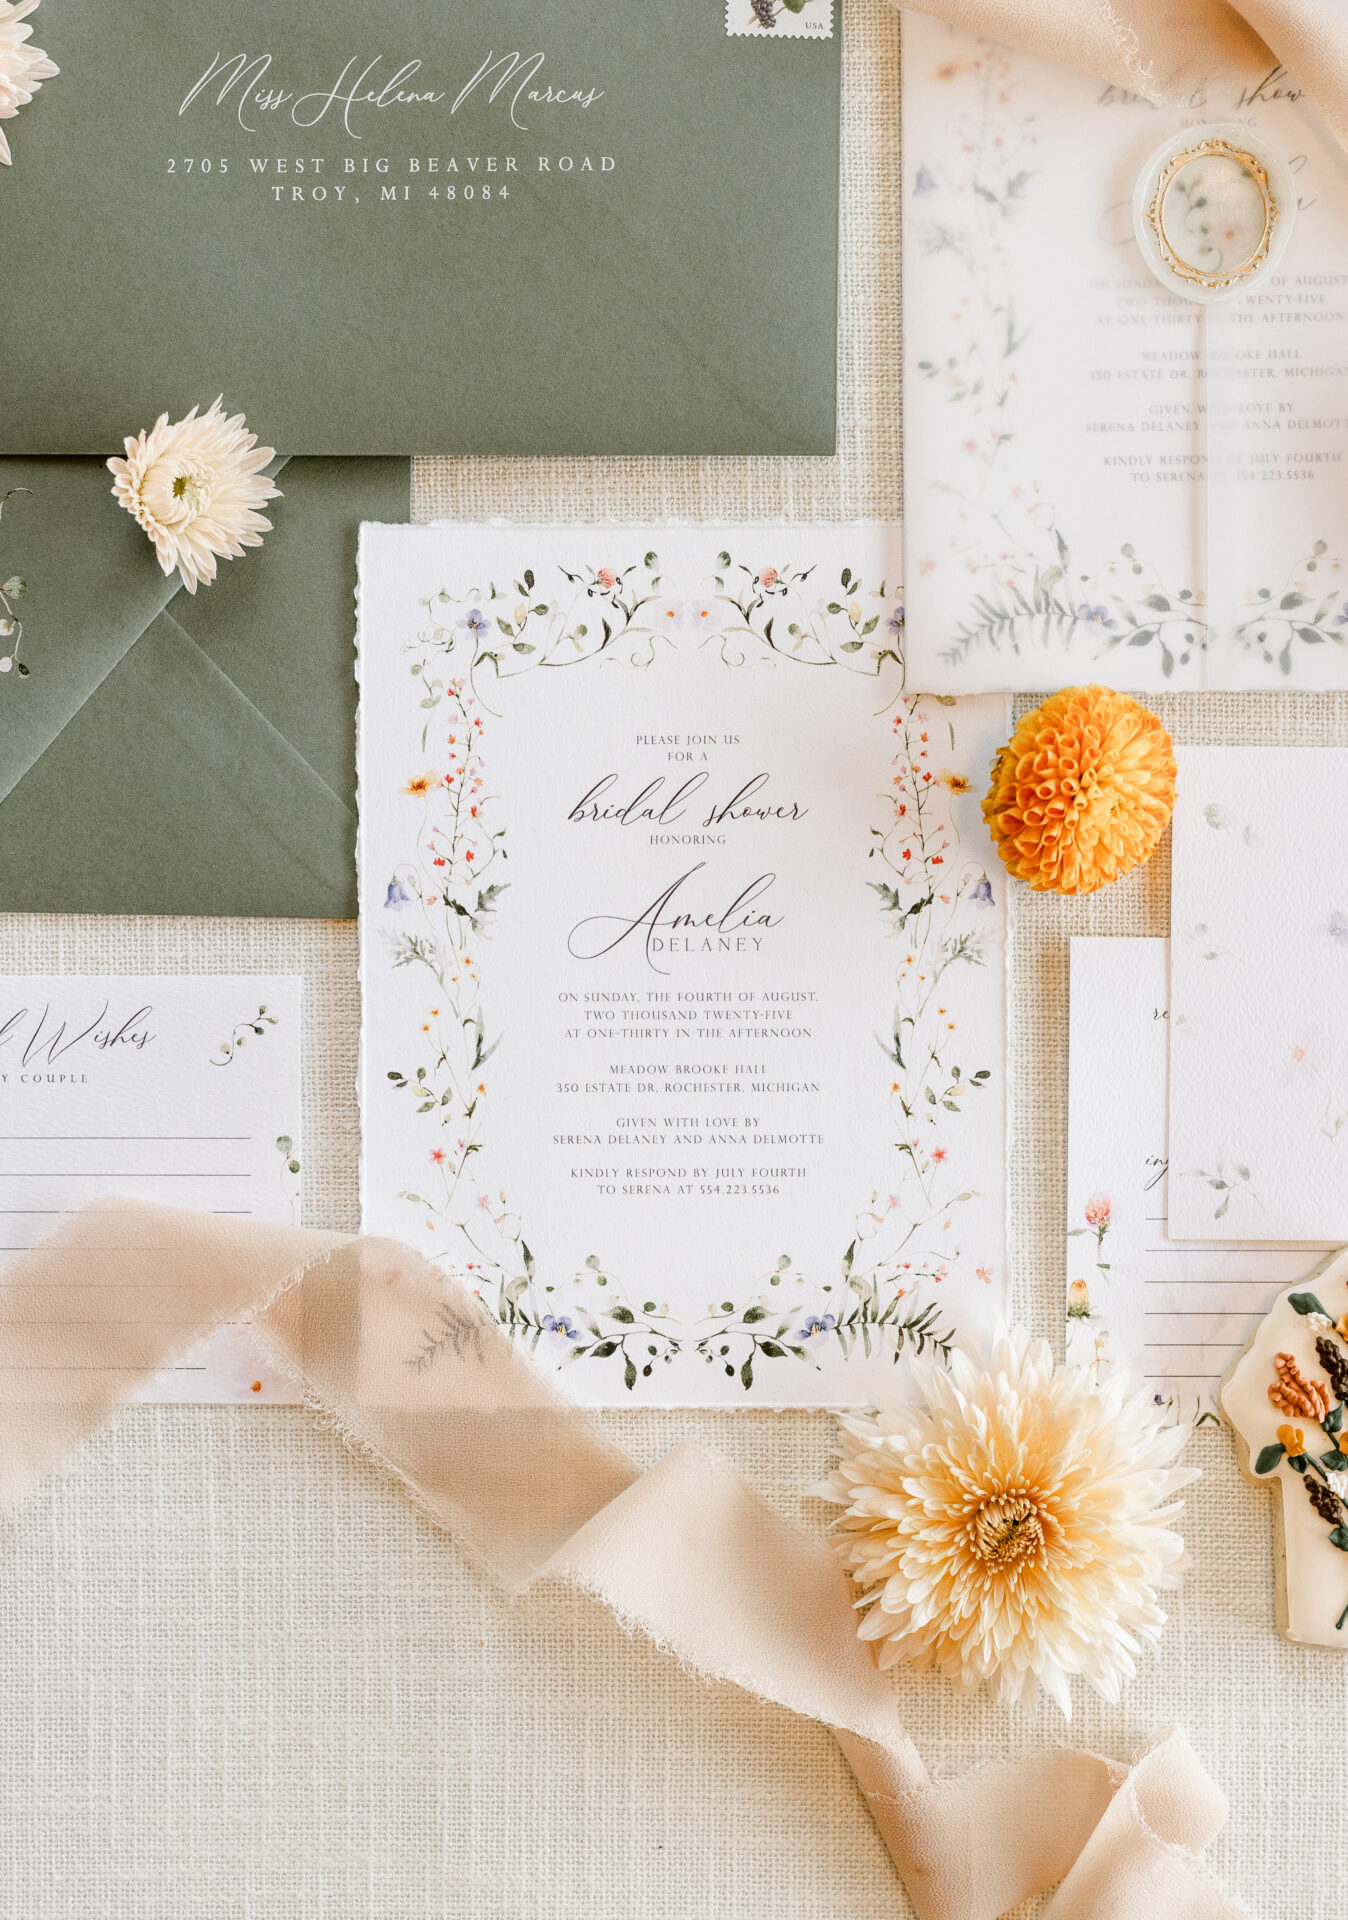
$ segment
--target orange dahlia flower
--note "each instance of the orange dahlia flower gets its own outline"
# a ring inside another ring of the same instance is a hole
[[[982,811],[1006,868],[1034,889],[1073,894],[1090,893],[1150,858],[1174,809],[1176,766],[1171,740],[1157,718],[1130,697],[1099,686],[1062,689],[1024,717],[998,758]]]

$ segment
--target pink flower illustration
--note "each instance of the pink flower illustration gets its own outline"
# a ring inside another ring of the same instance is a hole
[[[596,570],[596,580],[599,586],[606,592],[611,591],[615,586],[617,577],[614,571],[606,567],[602,567]]]
[[[1087,1200],[1085,1207],[1085,1217],[1088,1225],[1097,1229],[1109,1223],[1111,1214],[1111,1203],[1108,1194],[1098,1193]]]

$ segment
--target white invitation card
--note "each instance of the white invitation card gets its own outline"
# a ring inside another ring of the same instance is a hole
[[[1288,1239],[1336,1246],[1348,1242],[1348,856],[1343,824],[1348,807],[1348,749],[1187,747],[1178,749],[1178,798],[1174,820],[1172,870],[1171,1222],[1178,1236],[1249,1240]]]
[[[1318,130],[1282,69],[1252,71],[1241,86],[1170,109],[905,9],[903,50],[905,399],[910,670],[917,685],[938,690],[1043,689],[1097,678],[1127,688],[1348,686],[1348,471],[1348,172],[1334,140]],[[1133,239],[1133,184],[1166,137],[1209,121],[1246,125],[1292,165],[1300,200],[1286,256],[1265,286],[1206,310],[1161,287]]]
[[[1174,1191],[1167,1147],[1167,1068],[1170,1032],[1167,940],[1123,937],[1077,937],[1071,943],[1067,1259],[1067,1349],[1069,1361],[1092,1367],[1101,1380],[1116,1366],[1135,1374],[1177,1419],[1217,1420],[1217,1386],[1280,1291],[1313,1273],[1322,1256],[1299,1246],[1238,1245],[1216,1239],[1182,1244],[1169,1238],[1168,1203]]]
[[[1010,724],[1007,702],[905,699],[897,527],[774,526],[365,527],[360,570],[363,1217],[367,1230],[399,1236],[468,1278],[492,1314],[581,1398],[593,1402],[817,1404],[866,1401],[901,1349],[943,1342],[1003,1302],[1006,888],[979,811],[988,765]]]
[[[96,1198],[112,1194],[274,1223],[297,1224],[300,1218],[300,980],[254,976],[19,976],[0,979],[0,1261],[48,1237],[70,1213]],[[245,1325],[220,1328],[148,1386],[141,1398],[162,1401],[292,1401],[299,1396],[261,1357]]]

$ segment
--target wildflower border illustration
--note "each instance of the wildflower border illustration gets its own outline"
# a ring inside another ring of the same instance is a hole
[[[1016,225],[1036,180],[1037,114],[1017,102],[1016,57],[991,43],[979,42],[974,56],[942,60],[932,77],[956,89],[944,152],[924,158],[914,171],[913,197],[927,212],[913,223],[913,240],[928,256],[947,255],[960,270],[961,290],[942,322],[943,353],[917,361],[918,372],[964,416],[967,479],[958,486],[934,483],[952,497],[975,530],[971,545],[990,557],[969,566],[978,583],[943,658],[955,664],[984,649],[1018,655],[1037,650],[1082,650],[1095,663],[1123,648],[1145,648],[1157,655],[1168,680],[1208,648],[1208,612],[1202,590],[1165,580],[1131,541],[1081,567],[1057,504],[1038,480],[1019,478],[1009,470],[1009,451],[1018,441],[1030,395],[1019,383],[1019,362],[1032,325],[1018,313],[1010,269]],[[1296,650],[1311,645],[1348,645],[1348,602],[1337,580],[1342,564],[1320,538],[1280,586],[1252,590],[1231,635],[1232,644],[1291,677]]]
[[[509,1197],[478,1190],[471,1162],[482,1151],[490,1059],[501,1038],[488,1032],[479,953],[509,885],[506,834],[487,786],[485,744],[493,685],[518,673],[589,663],[593,669],[643,670],[665,649],[713,649],[727,668],[752,669],[775,658],[879,676],[888,662],[903,674],[901,589],[840,568],[835,585],[821,586],[812,567],[750,565],[723,550],[710,560],[702,597],[678,598],[652,550],[620,567],[558,567],[543,586],[538,570],[423,600],[424,625],[404,647],[418,691],[423,762],[402,790],[416,806],[414,848],[388,875],[384,905],[396,919],[388,944],[392,968],[416,967],[430,991],[416,1061],[383,1069],[390,1089],[411,1101],[433,1139],[425,1178],[399,1194],[447,1244],[431,1256],[462,1270],[492,1316],[513,1336],[564,1364],[612,1363],[629,1391],[686,1352],[751,1388],[763,1361],[818,1363],[822,1350],[949,1350],[955,1335],[920,1289],[970,1265],[953,1222],[976,1193],[952,1179],[939,1124],[989,1094],[992,1068],[959,1063],[947,995],[951,971],[986,964],[981,933],[956,925],[964,903],[994,905],[988,872],[961,854],[949,800],[970,789],[966,777],[938,764],[926,705],[898,693],[889,703],[895,746],[893,782],[870,836],[878,909],[898,952],[892,1029],[876,1041],[888,1064],[895,1129],[896,1191],[870,1194],[834,1276],[804,1276],[784,1252],[744,1298],[712,1301],[695,1325],[677,1319],[666,1302],[636,1297],[596,1252],[576,1275],[544,1281]],[[430,1365],[450,1332],[429,1327],[411,1364]]]
[[[1085,1263],[1069,1249],[1069,1272],[1078,1271],[1068,1282],[1066,1316],[1066,1356],[1068,1363],[1091,1370],[1099,1387],[1118,1363],[1109,1346],[1115,1329],[1109,1309],[1112,1286],[1112,1258],[1106,1258],[1110,1233],[1118,1223],[1111,1195],[1103,1190],[1091,1193],[1080,1207],[1083,1224],[1067,1228],[1066,1241],[1085,1239],[1092,1272],[1088,1279],[1082,1269]],[[1154,1393],[1153,1402],[1173,1421],[1187,1420],[1196,1427],[1221,1424],[1215,1404],[1215,1388],[1208,1387],[1197,1391]]]
[[[1081,1274],[1069,1281],[1067,1311],[1067,1358],[1069,1363],[1091,1368],[1098,1386],[1111,1363],[1109,1352],[1109,1328],[1102,1315],[1098,1299],[1092,1299],[1089,1281]],[[1092,1262],[1099,1292],[1107,1291],[1111,1262],[1105,1258],[1106,1245],[1113,1221],[1113,1205],[1108,1193],[1101,1191],[1089,1195],[1082,1208],[1084,1224],[1067,1229],[1067,1241],[1083,1238],[1094,1242]]]

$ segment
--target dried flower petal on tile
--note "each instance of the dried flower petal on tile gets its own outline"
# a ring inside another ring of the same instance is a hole
[[[1322,1383],[1309,1381],[1301,1372],[1291,1353],[1278,1353],[1275,1358],[1276,1381],[1268,1387],[1268,1397],[1275,1410],[1290,1416],[1300,1415],[1317,1422],[1322,1421],[1329,1412],[1330,1402],[1328,1391]]]

